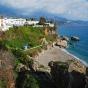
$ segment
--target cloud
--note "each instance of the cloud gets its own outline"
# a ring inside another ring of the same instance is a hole
[[[21,11],[23,15],[29,15],[29,14],[38,10],[41,10],[46,11],[50,13],[56,14],[64,17],[69,18],[75,20],[73,19],[77,20],[75,19],[80,20],[88,20],[88,1],[86,0],[39,0],[41,1],[37,0],[0,0],[0,5],[4,5],[15,9]]]

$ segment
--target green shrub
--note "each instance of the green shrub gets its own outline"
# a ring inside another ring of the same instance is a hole
[[[31,49],[29,50],[25,53],[31,57],[36,57],[34,56],[38,55],[38,49]]]
[[[23,88],[39,88],[39,86],[38,82],[32,75],[26,74],[26,76],[23,84]]]
[[[27,72],[20,72],[17,79],[16,84],[16,88],[39,88],[39,84],[38,79],[37,80],[34,76]]]
[[[7,87],[6,82],[6,80],[4,79],[0,79],[0,88],[6,88]]]
[[[28,26],[24,26],[22,27],[14,28],[10,28],[10,30],[6,31],[4,35],[4,39],[6,42],[4,43],[10,47],[17,48],[21,48],[28,44],[32,47],[33,47],[40,44],[40,42],[39,41],[41,36],[44,36],[43,29],[44,28],[35,28]]]

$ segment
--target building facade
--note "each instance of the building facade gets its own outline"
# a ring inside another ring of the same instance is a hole
[[[32,20],[28,20],[21,18],[10,18],[0,17],[0,31],[3,31],[10,30],[8,29],[14,26],[22,26],[27,25],[35,27],[43,27],[43,25],[39,25],[39,21]],[[47,23],[46,21],[45,25],[50,27],[54,27],[54,24],[52,23]]]
[[[17,26],[23,26],[25,24],[26,20],[27,19],[18,18],[20,19],[7,18],[2,18],[4,19],[0,19],[1,20],[0,23],[1,30],[4,31],[9,30],[10,27]]]

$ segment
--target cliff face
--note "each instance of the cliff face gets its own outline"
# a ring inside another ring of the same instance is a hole
[[[0,88],[15,88],[14,76],[13,69],[13,58],[14,58],[12,54],[8,51],[1,49],[0,50],[0,83],[3,85],[0,85]]]
[[[80,67],[82,66],[77,66],[77,65],[76,63],[76,68],[74,64],[73,66],[74,66],[73,68],[72,65],[70,65],[66,62],[50,62],[49,65],[51,69],[51,73],[52,79],[54,82],[56,86],[56,88],[88,88],[88,76],[86,72],[86,69],[84,73],[84,68],[81,68],[84,66]],[[80,68],[82,71],[82,72],[79,70]],[[74,68],[75,68],[77,69],[75,70]]]
[[[66,63],[59,63],[55,62],[55,63],[52,62],[50,63],[49,64],[51,68],[51,73],[53,81],[54,79],[54,83],[55,83],[57,88],[67,88],[68,87],[69,79],[68,66]],[[62,64],[63,64],[63,65],[62,66]]]

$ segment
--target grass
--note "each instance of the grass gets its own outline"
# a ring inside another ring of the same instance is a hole
[[[40,38],[44,36],[44,32],[43,32],[42,28],[35,28],[28,26],[22,26],[24,27],[19,27],[15,29],[16,28],[10,28],[10,30],[6,31],[4,35],[4,40],[3,40],[8,47],[18,48],[22,48],[26,45],[28,45],[32,47],[36,46],[40,44]]]
[[[41,49],[45,48],[43,47],[45,46],[41,47],[37,47],[35,46],[38,46],[41,45],[41,38],[44,38],[45,37],[48,42],[52,42],[55,41],[56,37],[57,36],[52,34],[48,35],[45,35],[44,30],[43,29],[45,28],[41,28],[35,27],[35,28],[31,26],[24,26],[20,27],[14,27],[9,29],[11,30],[9,30],[4,33],[3,40],[0,41],[0,47],[2,43],[3,45],[4,46],[10,49],[18,49],[18,50],[20,49],[24,49],[24,45],[25,47],[26,45],[30,47],[28,48],[33,48],[33,46],[37,48],[32,49],[29,51],[29,55],[34,56],[33,54],[35,54],[36,56],[37,52],[41,52]]]
[[[24,64],[24,62],[26,63],[28,62],[27,55],[31,56],[32,57],[36,57],[34,56],[38,55],[39,51],[40,53],[42,49],[46,49],[48,48],[44,45],[42,46],[39,45],[41,45],[41,39],[43,38],[47,38],[45,39],[49,42],[51,42],[55,41],[56,37],[57,36],[52,34],[48,35],[45,35],[44,30],[44,28],[40,28],[36,27],[35,28],[31,26],[23,26],[21,27],[15,27],[11,28],[7,31],[5,32],[1,41],[0,42],[0,47],[3,47],[4,46],[11,50],[14,55],[17,59],[16,63],[19,64],[20,62]],[[25,52],[24,47],[25,46],[27,46],[25,45],[29,46],[30,49],[26,50]],[[40,46],[39,48],[36,46]],[[34,48],[35,46],[36,48]]]
[[[37,53],[40,52],[41,52],[42,48],[43,47],[36,47],[38,48],[30,49],[24,52],[25,54],[30,56],[33,57],[39,54]]]

